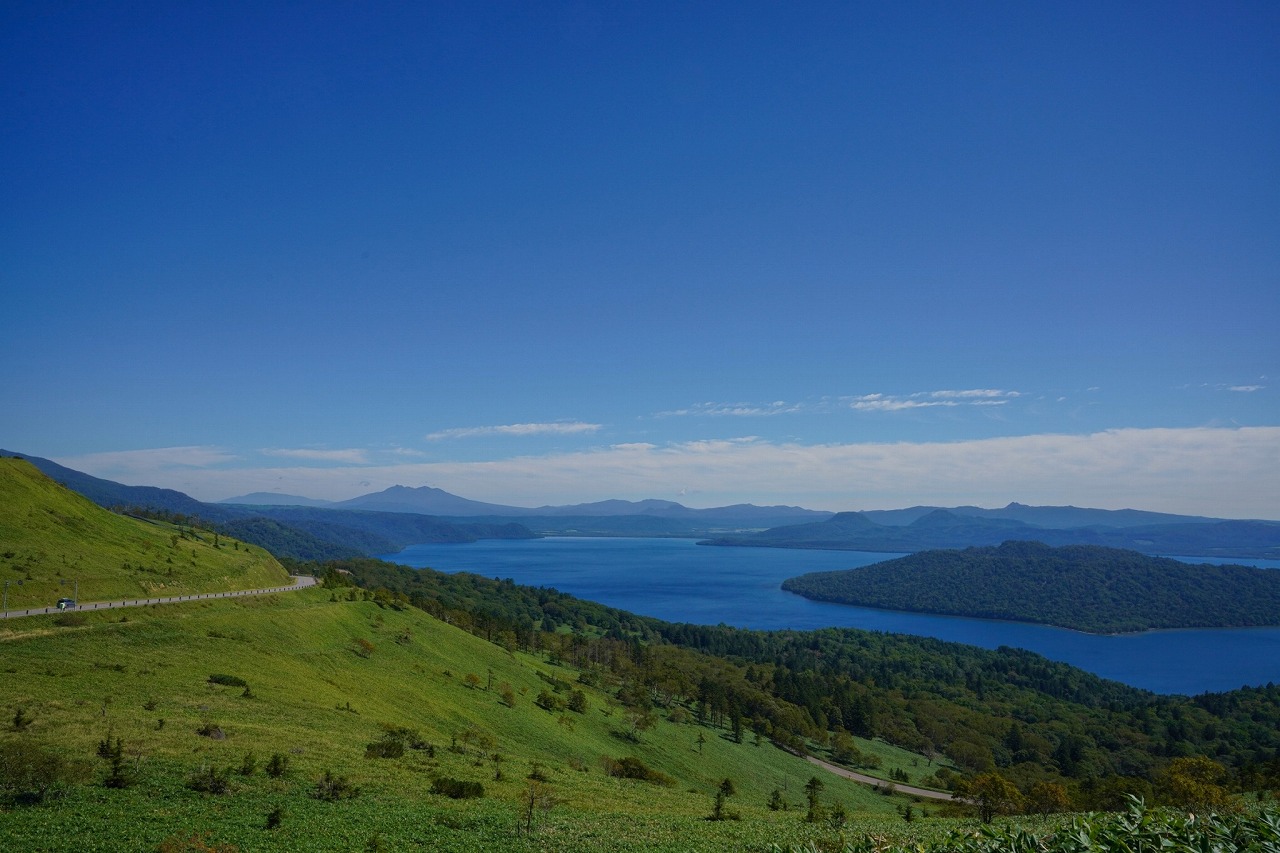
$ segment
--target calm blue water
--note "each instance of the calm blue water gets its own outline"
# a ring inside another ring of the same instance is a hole
[[[1025,648],[1115,680],[1162,693],[1196,694],[1280,681],[1280,628],[1175,630],[1116,636],[1098,636],[1038,625],[906,613],[815,602],[779,589],[783,579],[805,572],[854,568],[901,555],[852,552],[699,546],[687,539],[553,537],[535,540],[486,540],[474,543],[414,545],[384,559],[415,567],[429,567],[446,572],[467,571],[528,585],[552,587],[578,597],[673,622],[728,625],[754,629],[807,629],[836,626],[920,635],[992,648],[1004,645]],[[1280,568],[1278,561],[1236,561],[1268,568]]]

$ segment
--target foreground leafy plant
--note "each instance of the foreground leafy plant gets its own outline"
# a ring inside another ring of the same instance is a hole
[[[1059,829],[1038,833],[1022,827],[985,825],[975,830],[953,831],[939,842],[895,844],[871,835],[843,844],[842,853],[1021,853],[1086,853],[1093,850],[1109,853],[1139,853],[1143,851],[1217,851],[1221,853],[1280,853],[1280,813],[1265,809],[1253,814],[1208,812],[1200,814],[1161,808],[1151,810],[1139,798],[1129,798],[1129,808],[1122,813],[1093,813],[1081,815]],[[770,846],[771,853],[819,853],[820,848],[811,843],[800,846]]]

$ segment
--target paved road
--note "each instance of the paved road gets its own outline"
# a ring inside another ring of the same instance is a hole
[[[75,610],[82,611],[130,607],[208,599],[258,595],[298,590],[316,585],[317,578],[309,576],[290,576],[294,582],[290,585],[265,589],[247,590],[140,599],[129,599],[116,601],[79,603]],[[12,609],[0,613],[0,618],[12,618],[72,611],[59,611],[56,606],[42,608]]]
[[[917,787],[905,784],[885,780],[848,770],[821,760],[811,756],[805,756],[809,762],[842,777],[866,784],[877,786],[891,786],[896,792],[912,796],[937,800],[949,801],[955,799],[951,794]]]

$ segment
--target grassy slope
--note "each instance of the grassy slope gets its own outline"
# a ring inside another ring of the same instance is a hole
[[[587,687],[588,713],[549,713],[533,704],[547,674],[574,682],[578,673],[527,655],[513,654],[416,611],[393,611],[368,602],[332,601],[326,589],[271,596],[155,606],[117,613],[90,613],[84,626],[56,627],[53,617],[31,617],[0,626],[0,725],[7,726],[18,706],[36,721],[25,733],[0,732],[0,738],[30,738],[87,761],[91,784],[104,776],[105,764],[93,756],[97,742],[113,731],[140,763],[142,781],[130,790],[78,787],[63,802],[0,813],[0,849],[152,850],[164,839],[198,830],[245,850],[359,850],[378,832],[389,849],[759,849],[772,842],[832,841],[837,830],[803,823],[803,786],[815,770],[771,745],[734,744],[714,731],[662,720],[635,745],[616,736],[625,712],[608,707],[606,694]],[[824,774],[824,800],[841,800],[861,827],[907,828],[891,812],[901,801]],[[519,802],[534,762],[545,768],[557,804],[538,819],[532,839],[514,838]],[[234,776],[235,791],[215,798],[182,788],[185,776],[205,765],[238,767],[249,749],[257,755],[259,770],[251,777]],[[436,745],[435,758],[410,750],[400,759],[365,759],[364,746],[379,737],[381,724],[411,727]],[[679,780],[670,788],[607,777],[599,758],[633,755]],[[495,783],[493,762],[449,751],[452,735],[473,726],[493,737],[505,779]],[[363,791],[355,800],[328,804],[306,795],[325,768],[349,776]],[[484,782],[489,794],[484,800],[455,802],[428,792],[435,773]],[[739,792],[728,804],[742,820],[708,823],[713,791],[723,777],[733,778]],[[267,779],[260,768],[274,751],[291,756],[291,770],[284,780]],[[213,672],[245,677],[254,693],[206,683]],[[774,787],[784,788],[793,810],[771,813],[764,805]],[[496,687],[506,681],[518,692],[514,709],[501,704]],[[195,730],[211,721],[227,732],[226,740],[212,741]],[[278,830],[265,830],[266,814],[279,805],[286,815]],[[357,653],[360,638],[375,646],[367,658]],[[480,688],[467,687],[466,673],[481,676]],[[96,827],[92,843],[80,829]],[[697,732],[708,736],[699,755]],[[484,689],[491,670],[495,690]]]
[[[116,515],[52,481],[23,459],[1,458],[0,463],[0,581],[8,581],[8,608],[47,607],[63,596],[72,596],[77,581],[80,601],[99,601],[141,596],[156,596],[269,587],[287,583],[287,572],[264,550],[228,539],[214,540],[210,534]]]

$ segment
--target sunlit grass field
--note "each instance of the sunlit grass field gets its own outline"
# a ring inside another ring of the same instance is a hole
[[[245,599],[217,600],[80,614],[83,625],[58,625],[66,616],[30,617],[0,625],[0,724],[21,710],[32,722],[22,731],[1,734],[49,745],[82,764],[85,785],[73,786],[63,799],[0,813],[0,848],[8,850],[148,850],[195,833],[242,850],[474,849],[631,850],[766,849],[770,844],[831,843],[866,832],[901,837],[945,831],[957,822],[932,816],[906,824],[896,810],[907,802],[822,772],[765,741],[732,743],[726,731],[669,721],[660,708],[654,727],[629,740],[626,713],[605,691],[578,683],[579,672],[533,656],[509,652],[421,613],[348,600],[347,590],[317,589]],[[99,742],[118,738],[138,783],[119,790],[102,786],[108,763],[95,755]],[[823,807],[843,806],[848,823],[806,822],[804,785],[815,774],[824,780]],[[366,758],[366,746],[379,740],[387,727],[415,730],[418,744],[397,758]],[[664,785],[607,775],[604,759],[633,756],[675,781]],[[584,691],[586,712],[542,710],[534,699],[558,681]],[[329,803],[310,796],[325,771],[347,778],[359,795]],[[458,801],[431,791],[437,776],[482,783],[485,797]],[[194,774],[229,770],[229,792],[209,795],[186,787]],[[728,777],[737,791],[726,803],[731,820],[709,821],[716,789]],[[287,773],[272,779],[264,768],[274,754],[288,759]],[[781,790],[788,810],[767,808],[773,789]],[[248,685],[210,683],[210,675],[231,676]],[[890,756],[905,766],[909,755]]]

